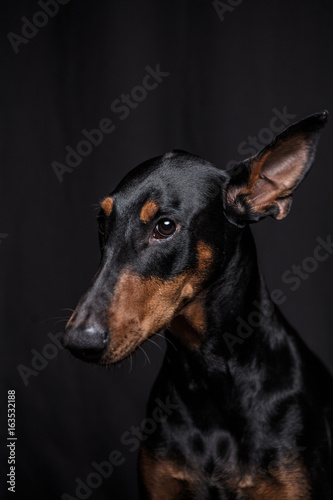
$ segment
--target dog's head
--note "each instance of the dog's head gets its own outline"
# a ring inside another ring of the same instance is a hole
[[[225,172],[196,156],[180,151],[175,151],[141,164],[128,174],[112,194],[102,201],[99,217],[99,237],[101,249],[101,260],[99,268],[88,290],[81,299],[66,327],[63,344],[77,357],[102,364],[108,364],[124,359],[153,334],[167,328],[183,331],[184,338],[190,334],[192,345],[205,333],[205,313],[202,300],[206,288],[216,271],[227,264],[229,254],[234,250],[232,240],[234,235],[241,232],[243,227],[268,215],[280,219],[286,216],[290,208],[292,194],[307,173],[313,161],[320,130],[327,121],[328,113],[322,112],[311,116],[288,128],[258,154],[240,163],[231,172]]]

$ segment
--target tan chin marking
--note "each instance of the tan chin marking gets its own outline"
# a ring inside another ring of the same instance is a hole
[[[163,280],[157,277],[143,278],[129,270],[122,271],[116,286],[108,313],[108,324],[111,340],[107,350],[101,362],[108,360],[117,361],[124,358],[132,352],[145,340],[150,336],[168,326],[178,312],[184,308],[184,315],[191,324],[202,332],[205,326],[203,307],[200,308],[195,301],[191,307],[191,300],[199,293],[203,283],[207,279],[212,262],[213,251],[203,242],[198,243],[198,259],[196,269],[188,270],[170,280]]]
[[[110,197],[106,197],[101,203],[101,207],[102,209],[106,215],[106,216],[110,216],[111,213],[113,208],[113,199]]]

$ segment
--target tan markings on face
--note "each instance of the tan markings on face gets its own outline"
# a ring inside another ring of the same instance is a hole
[[[183,308],[180,310],[178,315],[173,318],[170,324],[169,329],[186,347],[197,350],[200,348],[206,328],[206,320],[204,306],[204,296],[198,296]]]
[[[198,264],[196,272],[202,279],[202,275],[207,278],[206,274],[211,266],[213,258],[213,252],[211,248],[203,242],[199,241],[197,248]]]
[[[101,207],[102,209],[106,215],[106,216],[110,216],[111,213],[113,208],[113,199],[110,197],[106,197],[101,203]]]
[[[129,270],[124,271],[121,275],[116,286],[108,313],[108,323],[111,340],[106,352],[103,356],[100,363],[105,364],[118,361],[128,355],[147,338],[163,328],[168,326],[177,313],[200,292],[203,283],[207,277],[212,263],[212,251],[204,242],[199,242],[197,265],[194,270],[188,270],[170,280],[163,280],[157,277],[143,278]],[[201,329],[204,325],[203,313],[199,311],[197,306],[184,308],[186,318]]]
[[[159,209],[159,207],[157,203],[151,200],[147,200],[141,209],[140,215],[140,219],[142,222],[147,223],[151,221],[154,217]]]

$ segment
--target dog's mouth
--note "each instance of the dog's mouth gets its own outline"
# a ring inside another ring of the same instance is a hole
[[[142,336],[136,332],[137,335],[131,337],[129,341],[125,343],[121,343],[115,346],[110,345],[110,348],[107,348],[101,357],[98,361],[98,364],[102,366],[121,362],[137,352],[144,343],[151,337],[155,334],[160,334],[164,333],[165,329],[164,327],[156,332],[148,332]],[[132,336],[134,332],[130,333],[128,333]]]
[[[86,320],[82,312],[84,305],[80,304],[77,312],[68,323],[64,337],[63,344],[76,357],[85,361],[105,365],[121,361],[136,351],[144,341],[156,333],[163,331],[170,323],[179,309],[190,297],[194,293],[193,287],[185,283],[187,276],[181,275],[172,281],[164,282],[156,277],[145,281],[138,276],[128,273],[124,273],[119,280],[113,297],[112,304],[104,314],[103,322],[99,319],[95,319],[95,326],[88,326],[93,319],[87,315]]]
[[[198,246],[198,260],[196,269],[188,269],[171,279],[164,280],[154,276],[145,278],[128,269],[121,273],[112,294],[112,299],[109,306],[102,315],[104,320],[93,318],[91,296],[84,299],[70,319],[67,325],[63,343],[76,357],[86,361],[106,365],[121,361],[138,349],[143,342],[156,333],[163,331],[171,325],[176,333],[184,329],[182,323],[172,321],[187,306],[187,312],[184,316],[188,322],[197,325],[197,329],[201,329],[204,321],[200,306],[192,307],[196,300],[209,271],[212,261],[212,250],[201,242]],[[186,334],[191,339],[191,329]]]
[[[123,334],[120,338],[112,334],[95,331],[91,328],[86,331],[79,331],[69,325],[64,336],[63,341],[64,346],[77,358],[86,362],[104,366],[121,362],[133,354],[151,337],[155,335],[162,335],[168,330],[183,343],[186,347],[197,350],[200,346],[202,341],[205,322],[202,305],[203,301],[202,295],[199,296],[188,302],[176,312],[169,322],[159,328],[152,330],[145,328],[133,321],[126,325],[122,325],[122,330]]]

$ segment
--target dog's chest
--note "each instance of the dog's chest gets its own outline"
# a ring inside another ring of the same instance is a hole
[[[309,488],[302,465],[296,460],[291,461],[287,456],[281,461],[272,464],[267,468],[253,465],[242,461],[239,445],[231,431],[222,425],[222,417],[218,426],[218,419],[206,421],[205,428],[196,426],[195,422],[187,420],[188,416],[183,411],[180,415],[175,412],[166,421],[161,424],[161,428],[147,442],[148,448],[150,443],[155,452],[150,452],[145,447],[141,457],[142,463],[142,468],[149,472],[149,477],[146,481],[154,483],[157,489],[164,487],[165,497],[158,497],[159,500],[190,498],[194,500],[222,500],[226,499],[243,500],[300,499],[305,500],[310,498]],[[204,419],[205,409],[203,404],[202,411],[202,419]],[[199,418],[199,424],[204,423]],[[209,414],[213,413],[210,407]]]

